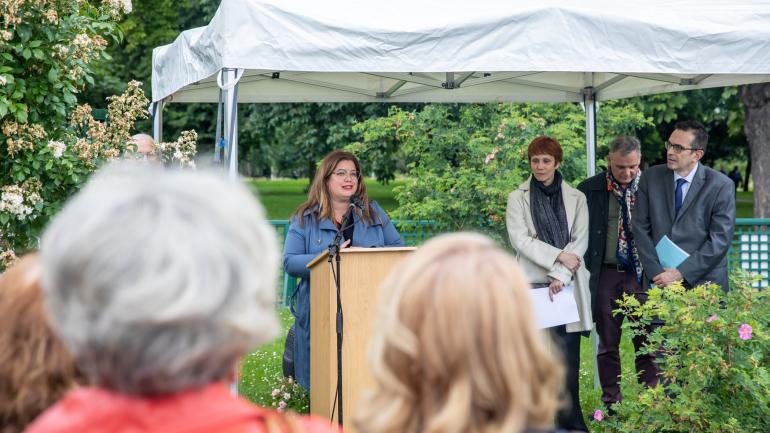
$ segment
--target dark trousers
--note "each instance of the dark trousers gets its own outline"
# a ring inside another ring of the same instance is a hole
[[[597,358],[597,365],[602,391],[602,400],[607,406],[622,400],[619,377],[621,373],[621,361],[619,348],[622,332],[621,326],[625,317],[621,314],[613,315],[613,310],[617,309],[617,302],[625,294],[633,295],[640,303],[644,303],[647,297],[636,280],[633,272],[620,271],[614,266],[603,265],[598,283],[596,328],[599,339]],[[656,386],[658,382],[658,371],[654,354],[640,354],[639,351],[647,339],[643,336],[636,336],[632,339],[636,355],[635,364],[639,382],[650,387]]]
[[[560,429],[580,431],[588,431],[583,416],[580,404],[579,395],[580,346],[581,333],[567,333],[565,325],[549,328],[550,335],[556,345],[560,350],[564,359],[566,386],[565,386],[568,396],[565,406],[558,411],[556,422],[556,427]]]

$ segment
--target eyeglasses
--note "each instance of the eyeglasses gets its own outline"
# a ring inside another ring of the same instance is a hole
[[[337,178],[344,179],[348,178],[348,176],[356,180],[360,179],[360,174],[359,172],[354,170],[350,171],[342,169],[343,170],[338,170],[332,173],[333,175],[337,177]]]
[[[665,146],[666,150],[673,150],[673,152],[678,154],[686,150],[693,151],[702,150],[701,148],[685,147],[678,144],[674,144],[669,141],[666,141]]]

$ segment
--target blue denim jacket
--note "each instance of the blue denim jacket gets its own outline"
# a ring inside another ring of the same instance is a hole
[[[310,274],[307,264],[320,253],[327,250],[328,246],[334,239],[338,231],[334,223],[328,219],[318,220],[318,207],[305,211],[303,215],[304,226],[300,226],[297,214],[292,219],[285,240],[283,260],[284,269],[289,275],[302,278],[296,290],[296,305],[292,302],[295,319],[295,331],[294,360],[296,380],[305,388],[309,390],[310,382],[309,372],[310,364],[310,292],[309,282]],[[369,224],[354,213],[354,226],[352,246],[363,247],[383,247],[404,246],[403,242],[395,227],[385,212],[376,202],[371,201],[373,224]]]

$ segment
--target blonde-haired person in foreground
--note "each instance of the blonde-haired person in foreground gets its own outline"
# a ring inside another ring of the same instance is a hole
[[[42,282],[50,319],[93,387],[82,387],[69,393],[28,427],[30,433],[187,433],[303,433],[332,431],[327,421],[308,422],[308,418],[287,417],[231,395],[228,384],[241,356],[275,337],[279,328],[274,308],[275,281],[279,262],[276,233],[264,217],[263,209],[244,185],[212,173],[166,170],[159,166],[126,162],[101,169],[64,207],[44,233],[41,244]]]
[[[375,391],[369,395],[356,421],[357,430],[367,433],[490,433],[550,432],[558,405],[558,397],[563,378],[562,368],[549,353],[543,343],[543,335],[537,330],[528,291],[529,285],[513,258],[484,236],[470,233],[457,233],[438,237],[428,242],[395,270],[383,284],[378,320],[372,344],[372,370],[376,383]]]
[[[40,283],[40,268],[38,255],[31,254],[22,258],[0,276],[0,433],[19,433],[41,413],[82,381],[73,358],[51,328],[45,311]]]

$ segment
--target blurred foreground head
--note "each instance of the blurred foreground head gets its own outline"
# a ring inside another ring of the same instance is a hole
[[[80,379],[74,360],[49,325],[43,302],[43,296],[40,286],[40,271],[39,260],[36,255],[27,255],[0,276],[0,433],[22,432],[27,424],[62,397],[66,392],[75,387]]]
[[[101,169],[55,218],[42,237],[43,286],[54,326],[72,351],[84,373],[95,385],[127,394],[152,395],[172,393],[225,379],[241,355],[274,337],[279,329],[274,312],[274,288],[278,266],[277,242],[274,230],[265,219],[263,211],[246,187],[211,173],[165,170],[156,166],[124,162]]]
[[[429,241],[392,272],[381,288],[382,298],[372,349],[372,369],[376,382],[376,389],[358,420],[358,430],[370,433],[418,433],[521,432],[525,427],[546,428],[551,426],[558,403],[559,386],[562,382],[562,368],[548,352],[536,327],[526,279],[511,256],[494,245],[490,239],[479,234],[459,233],[439,237]]]

